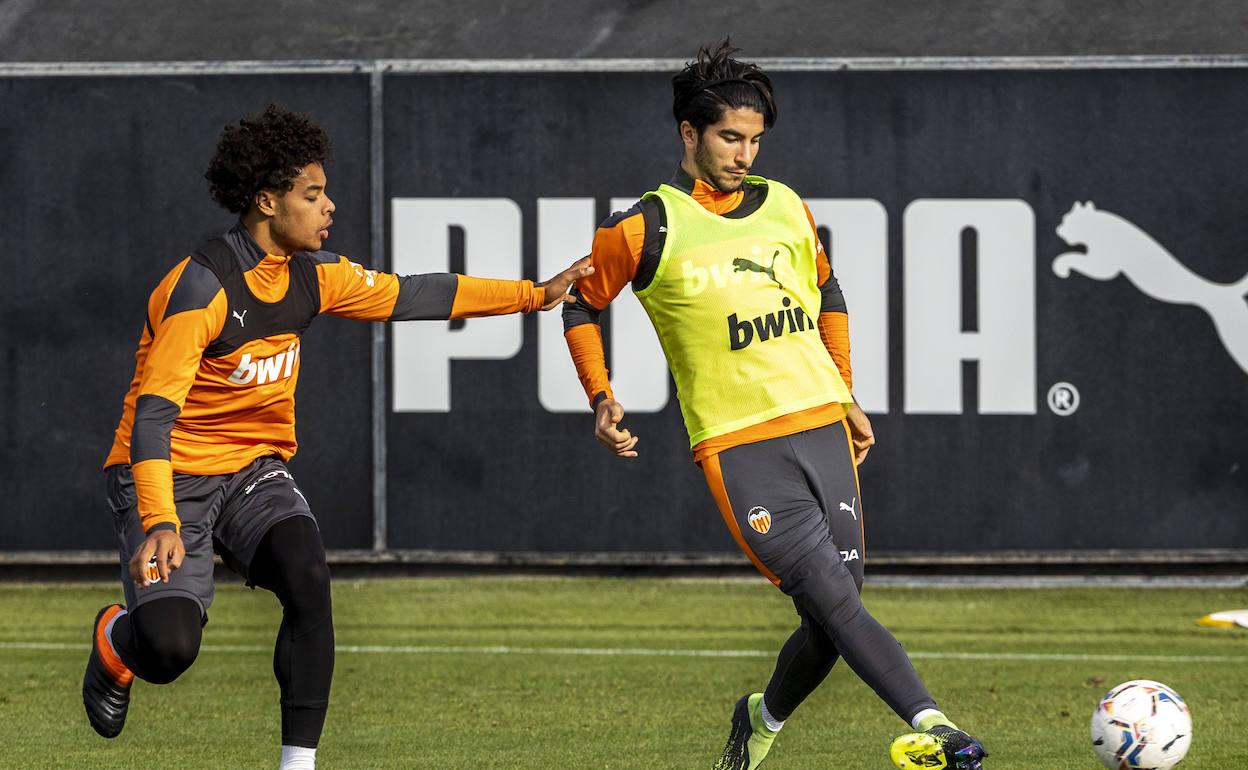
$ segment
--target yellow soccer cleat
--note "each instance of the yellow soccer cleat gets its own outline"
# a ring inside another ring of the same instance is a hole
[[[988,755],[980,742],[962,731],[945,725],[937,725],[926,732],[905,734],[895,739],[890,746],[890,757],[898,770],[945,770],[982,770],[982,759]]]

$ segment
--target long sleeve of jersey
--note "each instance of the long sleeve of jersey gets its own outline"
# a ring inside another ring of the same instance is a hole
[[[817,227],[809,207],[804,207],[815,239],[818,283],[821,290],[821,306],[819,324],[821,339],[833,360],[847,388],[852,392],[852,369],[850,361],[850,345],[847,306],[840,286],[833,272],[828,256],[818,235]]]
[[[446,273],[401,276],[367,269],[341,256],[338,260],[317,264],[322,312],[353,319],[372,321],[439,320],[497,315],[538,310],[543,304],[544,289],[527,280],[498,280]]]
[[[159,525],[176,530],[181,526],[174,503],[172,466],[170,458],[170,434],[196,376],[204,349],[220,332],[227,314],[225,294],[216,278],[206,269],[188,259],[174,268],[151,294],[147,311],[147,324],[141,339],[138,365],[141,375],[133,407],[133,424],[129,457],[135,482],[138,509],[142,525],[148,533]]]
[[[645,237],[643,216],[637,206],[621,216],[610,219],[595,232],[590,259],[596,271],[589,276],[578,280],[571,294],[577,302],[564,305],[565,339],[582,385],[592,408],[601,398],[613,398],[598,316],[635,277]]]

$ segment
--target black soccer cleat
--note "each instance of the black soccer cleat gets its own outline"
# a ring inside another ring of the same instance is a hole
[[[769,751],[777,733],[769,730],[763,725],[761,710],[762,692],[742,696],[736,703],[733,713],[730,734],[721,756],[714,766],[714,770],[756,770],[762,763]]]
[[[124,609],[121,605],[113,604],[105,607],[98,613],[93,625],[90,655],[83,678],[83,701],[89,722],[97,733],[106,738],[114,738],[122,732],[129,704],[133,674],[116,655],[104,636],[105,630],[114,617]]]

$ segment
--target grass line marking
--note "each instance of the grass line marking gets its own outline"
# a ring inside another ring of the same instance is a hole
[[[337,645],[336,651],[343,654],[450,655],[551,655],[560,656],[715,658],[772,658],[778,653],[770,650],[719,650],[636,648],[523,647],[503,646],[423,646]],[[931,652],[918,651],[909,653],[911,658],[919,660],[1047,661],[1052,662],[1126,662],[1248,664],[1248,656],[1222,655],[1143,655],[1121,654],[969,652]],[[0,650],[22,650],[87,652],[89,646],[79,643],[37,642],[0,642]],[[272,653],[272,647],[259,645],[205,644],[200,649],[205,652]]]

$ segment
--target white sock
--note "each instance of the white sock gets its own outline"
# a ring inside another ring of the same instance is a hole
[[[315,759],[316,749],[296,746],[282,745],[280,770],[315,770]]]
[[[919,730],[922,721],[932,716],[937,716],[944,717],[943,713],[938,710],[929,708],[918,712],[911,720],[912,729]]]
[[[785,720],[777,720],[769,713],[764,697],[760,701],[760,708],[761,714],[765,727],[772,732],[777,732],[785,725]]]
[[[124,609],[114,615],[110,621],[106,624],[105,633],[105,637],[114,654],[119,658],[116,648],[111,636],[114,625],[120,618],[128,614]]]

